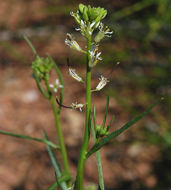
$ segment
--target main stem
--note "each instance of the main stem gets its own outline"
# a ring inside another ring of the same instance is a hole
[[[49,97],[52,106],[55,118],[57,133],[58,138],[61,152],[62,156],[62,159],[64,167],[65,172],[70,175],[70,173],[68,161],[66,149],[65,145],[62,131],[60,122],[59,117],[58,110],[57,110],[55,102],[53,96],[50,95],[50,99]]]
[[[83,143],[80,154],[78,163],[77,174],[76,181],[74,189],[77,190],[83,190],[83,185],[84,167],[86,158],[85,158],[88,146],[90,133],[90,125],[89,127],[91,116],[91,69],[89,66],[90,55],[89,51],[91,50],[91,36],[88,40],[87,38],[87,55],[86,72],[86,114],[85,125],[85,129]]]

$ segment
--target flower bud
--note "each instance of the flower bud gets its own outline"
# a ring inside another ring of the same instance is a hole
[[[95,131],[96,129],[96,138],[99,138],[100,136],[100,138],[105,136],[109,134],[108,129],[109,131],[109,127],[108,126],[104,128],[103,129],[101,125],[97,125]]]
[[[52,65],[53,65],[48,57],[47,58],[35,57],[37,58],[33,61],[32,66],[33,69],[36,74],[39,78],[45,80],[43,79],[49,80],[49,73],[52,67]]]

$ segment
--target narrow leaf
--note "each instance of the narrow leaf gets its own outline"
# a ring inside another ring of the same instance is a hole
[[[58,163],[57,159],[54,154],[50,146],[48,144],[47,146],[47,150],[53,166],[56,173],[57,178],[63,177],[62,176],[59,163]],[[67,187],[66,182],[63,181],[61,184],[58,180],[57,182],[61,188],[63,190],[67,190]],[[46,132],[44,130],[44,136],[47,141],[48,139]]]
[[[101,140],[91,148],[89,152],[87,153],[86,158],[87,158],[102,147],[103,146],[111,140],[119,135],[127,129],[137,122],[150,112],[154,106],[156,106],[159,102],[161,100],[157,100],[156,102],[151,105],[141,114],[137,116],[133,119],[124,125],[124,126],[117,130],[113,132],[107,136],[103,139]]]
[[[109,104],[109,96],[107,96],[106,101],[106,106],[104,118],[102,127],[103,127],[104,130],[105,126],[108,110]]]
[[[32,140],[44,143],[56,149],[60,149],[60,147],[56,145],[52,142],[48,140],[45,139],[32,137],[20,134],[13,133],[5,131],[0,130],[0,134],[5,135],[12,136],[13,137],[25,139]]]
[[[93,113],[94,119],[93,117],[94,121],[94,126],[96,130],[96,112],[95,105],[93,109]],[[93,138],[94,138],[94,137],[93,136]]]
[[[32,50],[35,56],[38,57],[38,55],[36,51],[36,50],[33,45],[29,39],[25,34],[24,37],[24,38]]]
[[[115,116],[112,116],[109,126],[110,127],[111,127],[115,118],[113,117]]]
[[[99,185],[101,190],[104,190],[104,185],[103,174],[101,160],[100,155],[100,151],[96,151],[97,166],[98,168],[99,181]],[[94,127],[93,127],[93,125],[91,125],[92,127],[92,134],[94,141],[95,143],[97,139],[96,138],[96,134],[95,129],[93,129],[96,128],[96,114],[95,105],[94,107],[94,111],[93,109],[94,114]]]

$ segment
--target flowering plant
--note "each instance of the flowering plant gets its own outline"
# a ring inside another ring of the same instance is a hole
[[[94,153],[96,153],[99,177],[99,185],[101,190],[104,190],[104,183],[99,151],[101,147],[133,125],[135,123],[141,119],[156,105],[158,101],[147,108],[147,110],[134,118],[119,129],[113,132],[109,132],[110,127],[114,121],[112,117],[110,124],[106,125],[106,121],[109,104],[109,97],[107,97],[105,114],[104,115],[103,123],[100,125],[96,123],[96,107],[92,108],[92,103],[91,99],[92,93],[99,91],[105,87],[109,81],[109,76],[108,78],[101,75],[99,79],[100,80],[95,89],[91,89],[91,70],[97,65],[99,61],[102,61],[101,54],[98,50],[99,44],[104,37],[111,37],[113,32],[106,26],[102,23],[102,19],[107,15],[107,11],[103,8],[97,8],[80,4],[76,12],[70,12],[79,26],[80,27],[75,29],[80,32],[83,37],[85,37],[87,45],[85,50],[82,49],[71,34],[67,34],[65,44],[71,48],[82,53],[86,56],[86,75],[84,79],[76,73],[75,69],[71,68],[68,58],[67,60],[69,69],[69,75],[77,81],[85,84],[86,88],[85,103],[73,103],[69,106],[63,105],[64,91],[64,86],[62,74],[55,62],[50,56],[43,58],[39,56],[29,39],[25,36],[24,38],[29,44],[35,55],[35,59],[32,64],[33,73],[37,86],[44,97],[50,101],[53,111],[56,124],[57,135],[59,142],[59,146],[50,141],[45,131],[44,132],[44,138],[35,138],[28,136],[11,133],[3,131],[0,131],[1,134],[13,136],[21,138],[33,140],[45,143],[56,175],[56,181],[46,190],[52,190],[58,187],[63,190],[83,190],[84,188],[83,184],[84,174],[84,166],[87,159]],[[69,163],[60,121],[60,113],[62,108],[77,109],[82,110],[85,105],[85,118],[84,137],[78,161],[77,174],[76,179],[73,179],[70,170]],[[58,149],[61,153],[62,157],[63,171],[61,168],[54,153],[54,149]],[[50,84],[50,74],[52,69],[55,70],[58,77],[54,83]],[[94,145],[88,150],[90,135],[92,135],[94,139]],[[54,98],[54,93],[56,94]]]

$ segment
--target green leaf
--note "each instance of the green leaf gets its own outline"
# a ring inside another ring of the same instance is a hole
[[[113,117],[115,116],[112,116],[109,126],[110,127],[111,127],[115,118]]]
[[[33,45],[29,39],[25,34],[24,37],[24,38],[32,50],[35,56],[38,57],[38,55],[36,51],[36,50]]]
[[[60,179],[58,178],[62,177],[62,172],[61,174],[60,166],[57,160],[57,158],[56,158],[54,153],[49,145],[47,145],[47,149],[49,156],[51,160],[51,162],[53,166],[56,173],[57,178]],[[57,183],[58,183],[62,190],[66,190],[68,189],[67,186],[65,181],[64,183],[64,181],[60,183],[58,180]],[[47,141],[48,139],[47,135],[45,131],[42,132],[44,132],[44,136]]]
[[[101,190],[104,190],[104,185],[103,174],[101,160],[100,156],[100,152],[98,151],[96,151],[97,166],[98,168],[99,181],[99,185]],[[97,141],[96,136],[95,128],[94,130],[95,127],[96,129],[96,114],[95,105],[94,107],[94,111],[93,109],[94,114],[94,127],[93,126],[93,125],[91,125],[92,127],[92,133],[94,141],[95,143]]]
[[[61,148],[50,141],[45,139],[32,137],[20,134],[13,133],[5,131],[0,130],[0,134],[5,135],[12,136],[13,137],[25,139],[32,140],[44,143],[56,149],[60,149]]]
[[[96,112],[95,105],[93,109],[93,113],[94,125],[95,130],[96,128]]]
[[[156,106],[159,102],[161,100],[157,100],[156,102],[151,105],[141,114],[137,116],[133,119],[124,125],[124,126],[117,130],[113,132],[107,136],[103,139],[101,140],[91,148],[89,152],[87,153],[86,158],[87,158],[102,147],[103,146],[111,140],[119,135],[127,129],[137,122],[150,112],[154,106]]]
[[[109,103],[109,96],[107,96],[106,101],[106,108],[103,122],[102,128],[104,129],[105,127],[106,120],[108,111]]]

